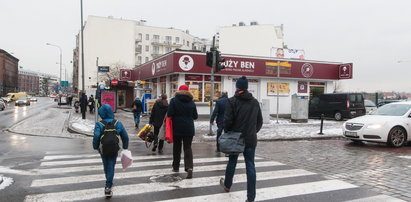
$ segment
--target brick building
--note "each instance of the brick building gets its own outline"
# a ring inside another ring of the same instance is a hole
[[[18,65],[19,59],[18,59],[2,49],[0,49],[0,95],[3,96],[10,92],[17,92],[18,90]]]
[[[40,90],[40,78],[38,73],[33,71],[28,70],[24,70],[21,66],[18,71],[18,86],[19,92],[25,92],[29,94],[38,95]]]

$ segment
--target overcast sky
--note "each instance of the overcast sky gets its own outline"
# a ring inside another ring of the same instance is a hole
[[[84,20],[90,15],[103,16],[111,16],[118,18],[137,20],[147,20],[146,24],[151,26],[172,27],[190,31],[191,35],[210,39],[220,26],[229,26],[242,21],[248,24],[252,21],[256,21],[260,24],[284,25],[284,42],[289,48],[305,50],[307,59],[341,62],[354,62],[354,79],[341,82],[345,91],[404,91],[411,92],[411,0],[291,0],[287,1],[267,0],[210,0],[206,1],[190,0],[151,0],[147,1],[129,0],[83,0]],[[0,0],[0,48],[12,53],[16,57],[20,59],[19,65],[25,68],[59,75],[59,52],[57,48],[44,45],[50,43],[62,46],[63,56],[63,64],[71,73],[72,69],[72,51],[75,46],[75,36],[80,28],[80,0]]]

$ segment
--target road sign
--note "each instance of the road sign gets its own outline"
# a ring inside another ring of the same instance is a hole
[[[61,91],[62,87],[60,86],[58,86],[57,89],[59,91]]]
[[[116,86],[118,85],[118,80],[114,79],[112,80],[111,81],[111,85]]]
[[[109,68],[111,67],[108,66],[98,66],[98,71],[101,72],[109,72]]]
[[[120,69],[120,80],[125,81],[130,81],[131,79],[131,70],[129,69]]]
[[[61,86],[64,87],[68,87],[68,81],[61,81]]]

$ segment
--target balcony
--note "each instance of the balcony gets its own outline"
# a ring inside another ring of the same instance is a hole
[[[135,50],[135,54],[141,54],[142,52],[142,48],[136,48]]]
[[[157,39],[154,39],[151,41],[152,45],[162,46],[171,47],[180,48],[183,44],[178,43],[170,41],[161,41]]]
[[[136,38],[135,41],[136,44],[140,42],[142,42],[142,38]]]
[[[153,51],[151,54],[154,60],[154,58],[157,58],[159,57],[164,54],[161,54],[161,53],[157,51]]]

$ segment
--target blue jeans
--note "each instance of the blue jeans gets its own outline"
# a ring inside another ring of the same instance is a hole
[[[255,200],[256,192],[256,173],[254,161],[255,155],[255,147],[251,148],[252,147],[246,147],[243,153],[245,160],[246,167],[247,183],[247,200],[249,201],[253,201]],[[225,181],[224,185],[229,189],[230,189],[233,183],[233,178],[237,162],[238,156],[239,155],[229,155],[229,161],[226,168],[225,177]]]
[[[114,173],[115,171],[115,167],[117,156],[117,155],[113,156],[101,156],[103,163],[105,176],[106,178],[106,187],[110,187],[111,188],[113,184]]]
[[[135,124],[139,124],[140,122],[140,118],[141,112],[136,112],[132,113],[134,114],[134,120]]]

